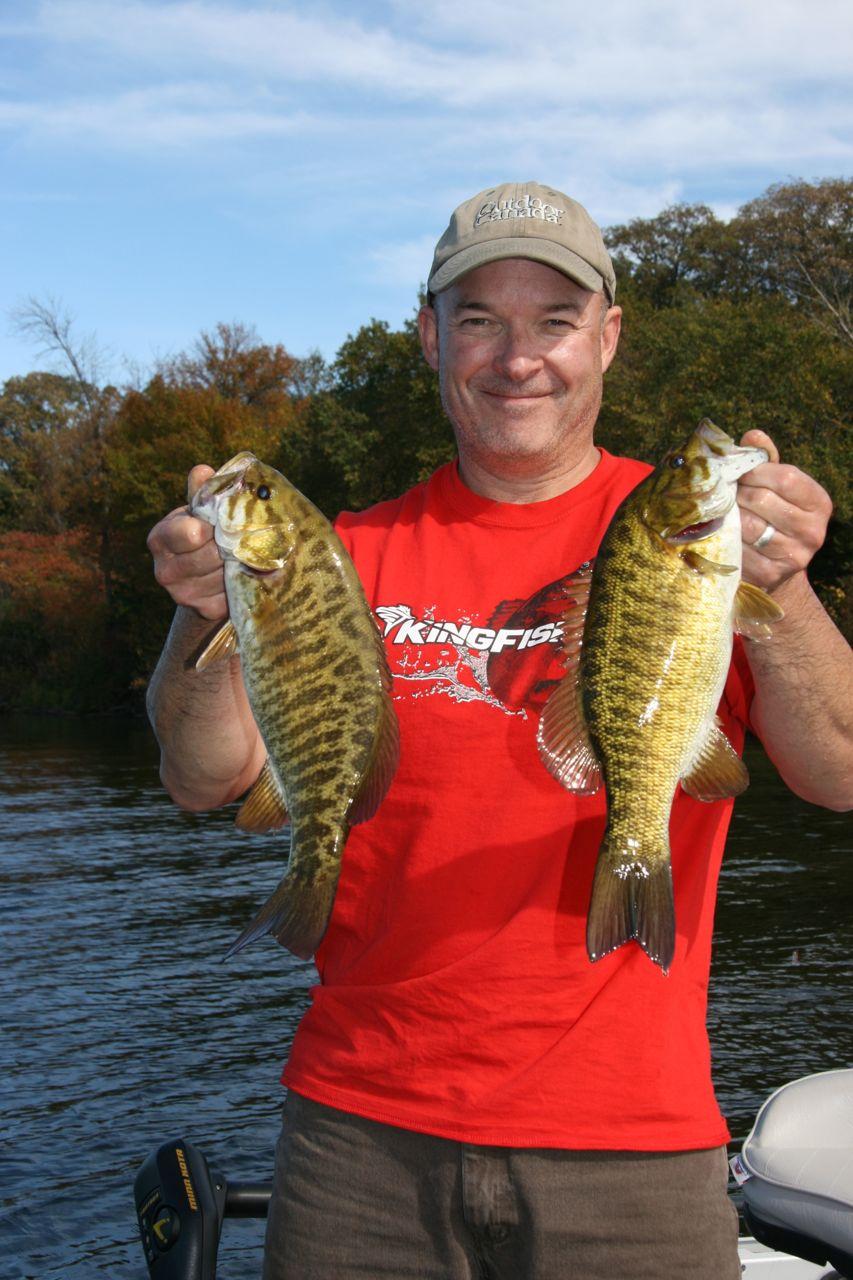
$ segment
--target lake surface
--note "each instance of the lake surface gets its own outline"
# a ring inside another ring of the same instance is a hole
[[[235,834],[232,811],[195,817],[175,810],[158,785],[155,743],[141,722],[0,718],[0,924],[3,936],[0,1182],[0,1273],[9,1280],[146,1279],[132,1201],[132,1181],[142,1160],[165,1139],[183,1134],[232,1180],[268,1180],[283,1095],[277,1079],[315,970],[273,945],[251,948],[224,966],[219,959],[278,877],[283,859],[271,852],[270,838]],[[747,752],[753,784],[737,806],[720,887],[710,1019],[718,1097],[735,1136],[746,1135],[757,1109],[773,1089],[795,1077],[853,1063],[853,870],[850,817],[815,809],[790,795],[756,745]],[[217,1273],[224,1280],[256,1280],[260,1273],[263,1224],[227,1220]]]

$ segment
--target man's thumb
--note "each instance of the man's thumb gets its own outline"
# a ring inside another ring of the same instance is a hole
[[[215,469],[205,464],[200,464],[193,467],[188,474],[187,493],[187,502],[190,503],[199,489],[205,481],[215,474]]]

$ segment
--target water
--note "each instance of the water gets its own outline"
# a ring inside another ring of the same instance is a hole
[[[0,922],[4,946],[0,1096],[4,1141],[0,1150],[0,1274],[9,1280],[146,1279],[132,1204],[132,1182],[141,1160],[167,1138],[184,1134],[233,1180],[267,1180],[283,1097],[278,1074],[315,971],[277,947],[253,948],[223,966],[217,961],[278,875],[266,837],[235,836],[230,812],[196,817],[175,810],[158,786],[154,744],[142,723],[81,721],[0,719]],[[849,968],[853,895],[849,818],[806,806],[788,793],[756,746],[748,753],[754,786],[739,800],[721,884],[710,1020],[718,1095],[735,1135],[745,1135],[758,1106],[773,1089],[793,1077],[853,1063],[853,997]],[[223,1236],[218,1275],[224,1280],[255,1280],[260,1272],[263,1224],[228,1220]]]

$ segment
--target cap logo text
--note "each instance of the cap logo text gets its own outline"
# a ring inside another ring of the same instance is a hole
[[[474,224],[475,228],[490,222],[514,218],[535,218],[557,225],[561,224],[565,210],[551,205],[526,193],[522,197],[498,201],[486,201],[478,211]]]

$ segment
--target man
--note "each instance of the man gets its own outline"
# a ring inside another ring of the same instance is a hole
[[[648,468],[597,449],[593,437],[605,371],[615,355],[620,326],[612,266],[598,229],[580,205],[554,189],[527,182],[484,191],[458,208],[438,246],[419,323],[425,358],[439,374],[443,404],[456,434],[459,459],[408,494],[337,522],[385,633],[401,730],[399,771],[377,816],[350,833],[330,925],[315,958],[320,976],[285,1070],[288,1093],[265,1256],[267,1280],[311,1280],[336,1276],[597,1280],[616,1276],[737,1280],[736,1218],[726,1198],[725,1125],[713,1097],[704,1020],[716,878],[732,802],[703,805],[680,794],[673,808],[672,837],[678,939],[670,975],[665,978],[633,942],[591,965],[583,934],[591,880],[605,819],[605,798],[570,796],[542,768],[534,745],[538,713],[560,670],[560,619],[576,568],[594,555],[609,517]],[[740,749],[748,719],[791,788],[813,802],[840,808],[850,805],[851,732],[838,691],[851,686],[851,654],[809,588],[804,569],[824,537],[831,504],[817,482],[779,460],[767,436],[751,431],[746,438],[772,454],[740,483],[745,576],[773,593],[786,612],[771,645],[739,644],[720,711],[728,736]],[[158,578],[180,606],[151,689],[151,713],[163,750],[162,779],[177,803],[199,810],[236,799],[257,777],[265,757],[235,662],[196,675],[186,661],[226,612],[221,567],[208,529],[179,508],[149,535]],[[662,447],[691,424],[666,424]],[[196,466],[189,479],[192,492],[211,471]]]

